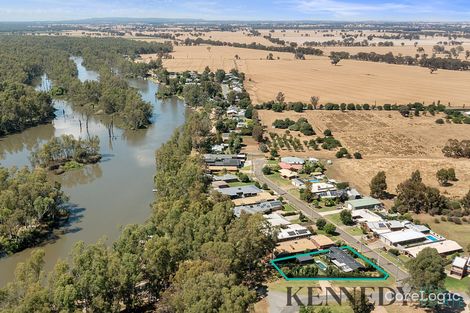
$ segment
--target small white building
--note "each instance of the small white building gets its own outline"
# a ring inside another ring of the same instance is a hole
[[[323,183],[319,182],[321,183],[312,183],[311,189],[312,193],[316,194],[331,191],[335,191],[336,189],[335,185],[328,183]]]
[[[365,209],[361,209],[359,210],[355,210],[351,211],[352,217],[357,223],[364,223],[379,222],[383,220],[384,219],[372,211]]]
[[[293,164],[302,165],[306,162],[305,161],[303,158],[295,157],[282,157],[281,160],[281,162],[289,164]]]
[[[272,214],[267,214],[263,215],[263,216],[272,227],[280,226],[284,226],[289,225],[292,223],[278,213],[270,213]]]
[[[392,232],[384,233],[379,236],[382,241],[386,244],[390,246],[398,247],[402,247],[407,245],[421,243],[427,240],[426,236],[423,233],[408,229],[404,229],[406,230]]]
[[[289,240],[291,239],[303,237],[307,237],[311,235],[311,232],[305,227],[298,224],[292,224],[290,225],[289,225],[285,228],[280,230],[278,234],[278,240],[281,241]]]
[[[305,183],[302,179],[296,178],[295,178],[291,180],[292,184],[293,185],[298,188],[301,189],[305,188]]]

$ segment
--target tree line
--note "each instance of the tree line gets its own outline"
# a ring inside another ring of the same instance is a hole
[[[308,47],[286,46],[267,46],[254,42],[249,44],[243,43],[229,42],[217,41],[219,40],[204,39],[199,37],[195,39],[186,38],[183,43],[188,46],[195,45],[199,45],[204,44],[216,46],[229,46],[238,48],[242,48],[262,50],[279,52],[300,53],[306,55],[314,55],[319,56],[323,55],[323,51],[312,47]]]
[[[47,93],[35,91],[32,87],[17,82],[5,81],[0,84],[0,137],[15,132],[21,131],[25,129],[48,121],[54,117],[54,110],[51,97]]]
[[[331,52],[330,58],[343,59],[350,59],[362,61],[377,62],[381,62],[391,64],[408,65],[412,65],[424,67],[435,70],[440,69],[462,71],[466,71],[470,69],[470,63],[469,61],[457,59],[436,57],[429,58],[424,55],[420,58],[409,56],[395,55],[391,52],[384,54],[380,54],[373,52],[360,52],[352,56],[349,52]]]

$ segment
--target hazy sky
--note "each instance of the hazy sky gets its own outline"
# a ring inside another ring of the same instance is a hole
[[[92,17],[152,17],[183,18],[198,18],[216,20],[226,20],[230,19],[247,20],[345,20],[351,21],[358,20],[425,21],[470,21],[470,0],[449,1],[437,0],[294,0],[263,0],[259,1],[253,0],[148,0],[26,0],[0,0],[0,21],[62,20],[87,18]]]

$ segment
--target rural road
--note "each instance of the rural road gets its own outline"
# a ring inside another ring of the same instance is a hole
[[[404,271],[394,264],[366,246],[345,231],[338,225],[329,220],[328,220],[328,216],[323,216],[318,212],[314,210],[305,203],[287,192],[282,188],[275,184],[262,173],[262,169],[265,163],[265,159],[254,159],[252,164],[255,177],[258,179],[260,183],[266,183],[270,189],[274,191],[287,200],[298,209],[306,216],[312,220],[320,218],[323,218],[336,225],[336,231],[345,242],[349,245],[369,258],[373,258],[377,261],[378,265],[384,269],[399,282],[408,277],[408,273]]]

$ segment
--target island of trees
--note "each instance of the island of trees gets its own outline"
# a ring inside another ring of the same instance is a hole
[[[89,164],[98,162],[101,159],[99,140],[98,136],[92,136],[88,139],[76,139],[71,135],[63,135],[60,137],[55,137],[50,140],[41,147],[32,152],[31,159],[33,165],[48,169],[49,170],[54,170],[58,175],[69,169],[78,168],[85,164]]]
[[[33,36],[5,35],[0,37],[0,81],[6,81],[0,89],[0,97],[5,98],[8,105],[3,108],[0,123],[0,135],[25,128],[46,121],[54,115],[50,98],[32,90],[31,86],[36,78],[45,73],[54,85],[51,91],[51,96],[65,98],[75,105],[82,107],[91,113],[102,113],[115,116],[118,125],[128,128],[142,128],[150,123],[151,105],[142,100],[138,92],[129,86],[125,77],[145,77],[149,70],[161,68],[161,62],[154,61],[147,64],[142,62],[133,62],[143,53],[155,53],[163,55],[173,50],[171,44],[154,43],[112,38],[78,38]],[[100,80],[96,82],[81,82],[78,78],[75,63],[71,60],[71,56],[82,56],[86,67],[100,73]],[[16,94],[8,90],[19,90]],[[21,97],[22,92],[26,97]]]

